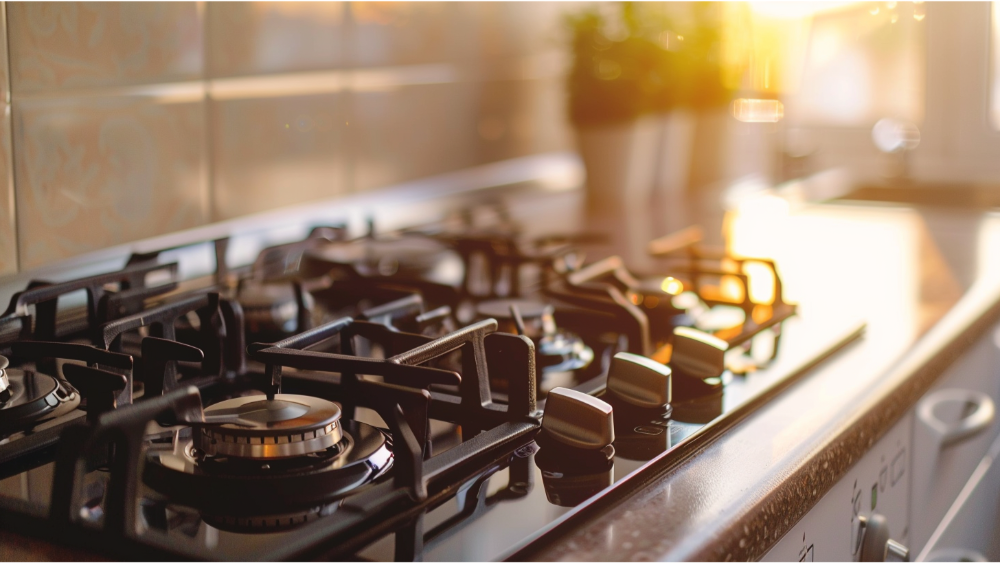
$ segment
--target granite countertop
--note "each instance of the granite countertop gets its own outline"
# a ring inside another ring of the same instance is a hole
[[[801,315],[835,318],[860,312],[869,325],[863,338],[820,365],[814,372],[681,463],[657,462],[616,500],[602,500],[574,515],[556,537],[549,536],[515,555],[515,559],[561,560],[743,560],[761,558],[929,388],[938,377],[971,343],[1000,320],[1000,259],[1000,216],[984,208],[924,207],[907,203],[838,202],[830,204],[808,204],[765,195],[748,199],[726,214],[709,209],[699,222],[723,226],[727,246],[744,254],[774,256],[785,277],[787,299],[800,303]],[[634,220],[644,212],[634,211],[612,221]]]

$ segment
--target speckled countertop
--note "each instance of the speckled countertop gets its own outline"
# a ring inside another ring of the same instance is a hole
[[[729,246],[774,256],[785,271],[788,296],[802,305],[802,315],[834,315],[851,310],[863,310],[869,325],[865,336],[681,464],[655,464],[622,500],[599,502],[575,515],[557,537],[550,536],[514,556],[519,559],[548,560],[751,560],[761,558],[921,396],[963,351],[1000,320],[1000,259],[1000,252],[1000,216],[980,209],[916,208],[905,204],[840,203],[835,205],[804,205],[766,197],[725,218]]]

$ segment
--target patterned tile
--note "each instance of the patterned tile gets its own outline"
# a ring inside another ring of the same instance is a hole
[[[42,3],[13,2],[6,4],[10,38],[12,87],[15,93],[22,93],[86,87],[103,87],[194,79],[201,77],[203,30],[201,8],[194,2],[60,2]]]
[[[343,136],[348,126],[345,109],[346,94],[331,93],[305,96],[220,100],[212,102],[211,114],[213,169],[213,199],[214,219],[227,219],[282,206],[332,198],[347,191]]]
[[[15,170],[20,257],[22,269],[32,268],[49,262],[98,249],[197,226],[207,221],[207,179],[205,135],[205,105],[201,98],[166,100],[134,97],[49,100],[19,100],[14,103]]]
[[[339,2],[209,2],[207,6],[209,75],[216,77],[295,71],[333,69],[344,65],[345,16],[346,6]]]

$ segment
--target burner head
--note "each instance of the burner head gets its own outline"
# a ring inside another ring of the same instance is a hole
[[[206,455],[192,443],[201,433],[199,428],[178,427],[165,435],[157,436],[147,451],[142,479],[145,484],[160,493],[168,503],[196,509],[214,526],[235,531],[260,531],[266,522],[271,529],[293,527],[327,514],[338,500],[385,475],[394,464],[390,437],[377,428],[351,419],[337,420],[342,437],[337,443],[319,452],[278,459],[256,459]],[[300,401],[298,396],[278,395],[287,402]]]
[[[252,334],[267,334],[282,335],[294,333],[297,327],[299,311],[295,291],[291,283],[270,282],[272,283],[252,282],[240,287],[238,300],[243,310],[247,329]],[[305,291],[302,297],[307,308],[311,310],[313,305],[312,295]]]
[[[538,381],[543,391],[563,383],[548,386],[544,380],[546,374],[563,373],[583,369],[590,365],[594,357],[593,352],[578,335],[559,329],[556,325],[553,306],[540,301],[527,299],[498,299],[480,302],[477,306],[477,314],[483,318],[495,318],[499,323],[499,331],[515,334],[520,333],[510,308],[516,307],[524,323],[525,335],[532,339],[536,350],[538,366],[544,376]],[[506,384],[497,383],[504,389]]]
[[[517,333],[517,328],[510,308],[516,307],[524,323],[525,335],[534,339],[538,339],[548,335],[553,335],[557,331],[554,316],[554,308],[549,304],[539,301],[527,299],[515,299],[511,298],[483,301],[476,306],[477,314],[482,318],[495,318],[499,323],[500,332]]]
[[[10,363],[5,356],[0,356],[0,403],[5,402],[9,397],[8,389],[10,388],[9,379],[6,373],[6,369]]]
[[[314,397],[298,395],[277,395],[274,400],[267,400],[259,396],[242,397],[231,399],[212,405],[205,409],[206,422],[211,423],[195,431],[195,446],[206,455],[253,459],[275,459],[295,457],[320,452],[337,444],[344,437],[340,422],[341,408],[335,403]]]
[[[363,239],[346,243],[332,243],[307,253],[304,262],[308,267],[310,260],[337,264],[350,265],[363,277],[388,277],[415,280],[423,280],[454,287],[461,286],[465,272],[465,265],[460,255],[443,243],[424,237],[402,237],[393,238]]]
[[[76,408],[80,402],[80,396],[54,377],[28,370],[7,369],[8,360],[0,355],[0,419],[0,434],[5,434],[9,431],[15,431],[39,421],[64,414]]]

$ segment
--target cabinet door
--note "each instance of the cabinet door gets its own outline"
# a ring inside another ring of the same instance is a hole
[[[997,458],[1000,453],[1000,440],[996,440],[979,464],[925,547],[915,560],[920,561],[1000,561],[1000,536],[996,532],[997,520],[1000,515],[1000,465]]]
[[[917,552],[922,549],[947,512],[987,451],[1000,426],[995,422],[995,406],[1000,400],[1000,352],[995,343],[994,331],[991,330],[960,358],[918,403],[915,409],[913,436],[913,493],[912,506],[916,507],[912,515],[911,549]]]

